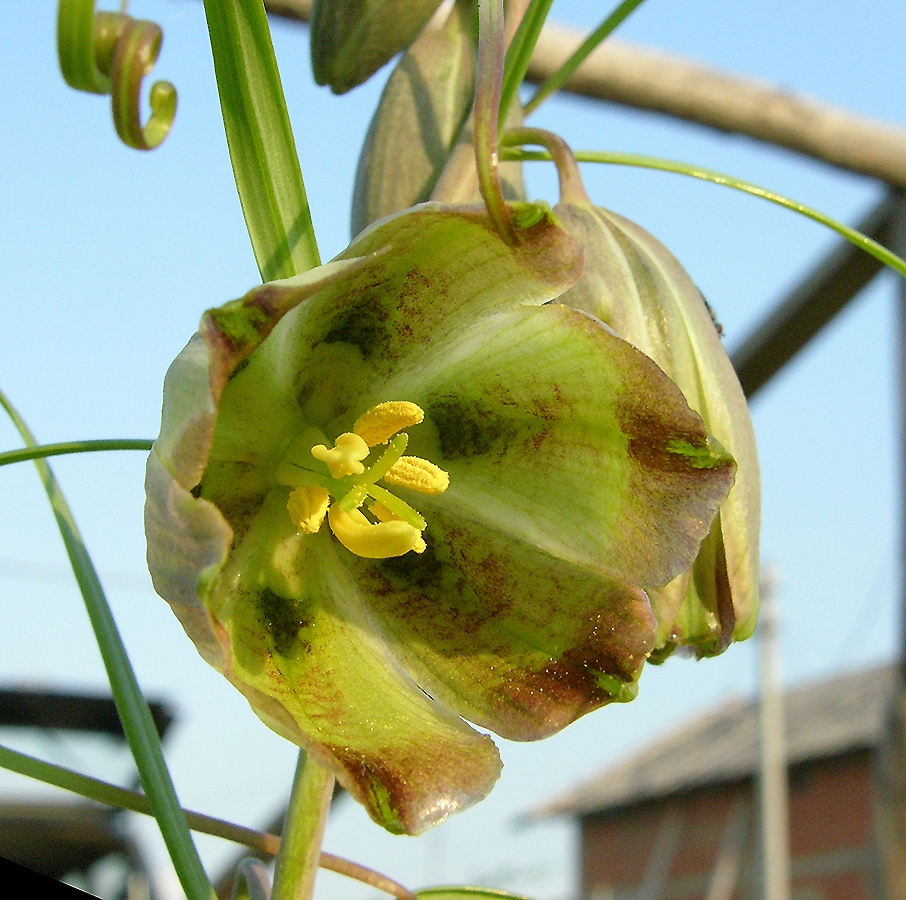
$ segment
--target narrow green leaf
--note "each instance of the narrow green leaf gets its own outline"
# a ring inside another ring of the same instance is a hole
[[[817,210],[762,187],[728,175],[685,163],[636,154],[596,151],[579,151],[574,154],[578,161],[638,167],[679,174],[727,187],[761,198],[804,216],[833,230],[901,275],[906,279],[906,261],[869,237]],[[545,151],[533,151],[502,149],[501,159],[524,161],[551,161],[551,155]]]
[[[539,106],[541,102],[564,85],[584,61],[644,0],[624,0],[598,28],[593,31],[560,69],[544,82],[524,107],[526,116]]]
[[[476,898],[486,900],[529,900],[526,897],[495,889],[465,886],[441,887],[424,889],[416,892],[416,896],[421,900],[461,900],[461,898]]]
[[[226,135],[240,200],[262,280],[269,281],[299,274],[320,264],[307,198],[264,7],[262,0],[204,0]]]
[[[95,440],[63,442],[34,446],[0,453],[0,466],[21,462],[62,455],[82,453],[121,450],[140,450],[149,451],[153,444],[153,440],[141,439],[101,439]]]
[[[145,791],[150,801],[179,879],[190,900],[210,900],[213,892],[193,843],[185,817],[180,807],[164,758],[159,738],[147,703],[142,694],[93,563],[53,472],[43,458],[34,460],[49,500],[87,610],[107,672],[114,700]],[[0,391],[0,404],[10,417],[27,446],[36,447],[37,443],[29,428],[4,394]]]
[[[512,103],[516,96],[530,64],[531,58],[552,4],[554,0],[531,0],[515,34],[506,55],[500,105],[499,126],[503,127]]]
[[[0,768],[64,789],[80,796],[109,806],[150,816],[154,815],[148,798],[144,795],[39,759],[0,745]],[[189,810],[183,810],[190,827],[195,831],[212,835],[241,844],[268,855],[275,855],[279,847],[280,839],[275,836]]]

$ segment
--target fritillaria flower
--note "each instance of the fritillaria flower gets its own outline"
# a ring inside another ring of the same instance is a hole
[[[497,235],[483,208],[425,204],[373,224],[336,260],[303,276],[260,286],[233,303],[209,312],[166,376],[162,430],[148,461],[146,521],[149,564],[157,591],[167,599],[203,657],[238,688],[265,722],[328,767],[381,825],[414,834],[486,795],[499,775],[499,757],[492,739],[467,722],[514,740],[542,739],[609,701],[632,699],[640,670],[657,640],[657,624],[643,586],[665,585],[690,568],[734,479],[735,465],[659,366],[596,319],[556,301],[582,276],[583,250],[542,206],[515,207],[516,239],[511,247]]]
[[[634,223],[610,211],[593,206],[575,182],[570,183],[565,200],[554,209],[566,229],[579,240],[587,253],[584,277],[560,301],[594,315],[654,360],[682,390],[691,407],[701,415],[708,430],[737,461],[736,483],[719,512],[693,566],[666,586],[647,586],[659,624],[658,653],[662,656],[677,646],[684,646],[703,656],[722,652],[732,640],[747,639],[755,628],[758,606],[758,544],[760,509],[759,473],[753,428],[742,389],[723,346],[711,310],[684,268],[660,242]]]

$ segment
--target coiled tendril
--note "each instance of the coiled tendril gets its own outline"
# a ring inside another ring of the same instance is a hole
[[[151,115],[145,126],[141,124],[140,104],[142,81],[157,61],[162,41],[162,31],[156,24],[134,19],[122,12],[95,12],[93,0],[61,0],[58,10],[57,37],[59,63],[65,82],[75,89],[98,94],[111,94],[113,118],[117,134],[124,143],[135,149],[150,150],[160,145],[170,131],[177,107],[177,91],[171,83],[161,80],[152,86],[149,96]]]

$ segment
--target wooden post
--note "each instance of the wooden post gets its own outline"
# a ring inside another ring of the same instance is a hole
[[[762,900],[790,900],[789,823],[787,771],[783,693],[779,671],[778,630],[773,583],[768,575],[762,583],[762,604],[758,629],[760,656],[760,701],[759,714],[760,736],[760,766],[759,789],[762,854]]]

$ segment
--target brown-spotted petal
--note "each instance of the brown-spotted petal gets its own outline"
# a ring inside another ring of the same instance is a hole
[[[593,318],[555,302],[541,307],[517,307],[481,318],[425,348],[417,360],[380,385],[381,391],[410,398],[425,410],[426,423],[411,436],[410,451],[440,465],[450,476],[450,488],[438,499],[417,500],[420,510],[441,508],[510,535],[571,563],[606,572],[616,580],[635,585],[662,585],[690,567],[722,501],[732,486],[735,466],[731,457],[709,437],[699,416],[689,408],[680,391],[651,360]]]
[[[298,534],[285,512],[286,492],[276,487],[258,510],[218,577],[205,585],[204,600],[220,642],[224,674],[248,698],[254,710],[272,728],[308,750],[318,760],[335,771],[341,784],[366,807],[373,818],[390,831],[417,834],[458,810],[483,798],[496,782],[501,766],[495,745],[425,693],[396,661],[394,645],[376,632],[348,570],[348,554],[324,529],[316,535]]]
[[[463,516],[459,509],[436,504],[429,512],[426,552],[381,561],[352,558],[346,561],[360,599],[398,660],[419,686],[436,700],[475,723],[511,740],[537,740],[555,733],[579,717],[610,702],[633,699],[638,675],[654,642],[656,625],[645,593],[602,572],[571,564],[527,542]]]

